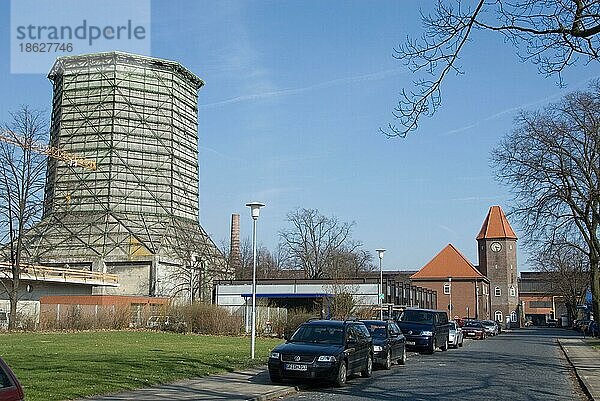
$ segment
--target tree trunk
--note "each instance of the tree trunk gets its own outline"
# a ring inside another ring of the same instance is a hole
[[[9,332],[14,330],[16,327],[17,310],[18,294],[18,285],[12,287],[9,294],[10,306],[10,310],[8,330]]]
[[[591,282],[592,304],[592,308],[594,316],[594,320],[600,320],[600,287],[599,260],[596,258],[590,258]]]

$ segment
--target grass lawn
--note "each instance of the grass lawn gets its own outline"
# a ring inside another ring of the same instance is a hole
[[[22,384],[28,401],[45,401],[64,400],[169,382],[180,379],[239,369],[266,363],[269,350],[282,340],[257,338],[256,345],[257,360],[250,360],[250,339],[246,337],[230,337],[189,335],[149,331],[100,331],[96,332],[62,333],[17,333],[0,335],[0,354],[15,372]]]

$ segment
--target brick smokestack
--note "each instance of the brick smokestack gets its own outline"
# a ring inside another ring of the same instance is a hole
[[[236,278],[240,278],[241,270],[241,262],[240,239],[240,214],[232,214],[231,225],[230,253],[230,259],[229,263],[230,271],[234,272]]]

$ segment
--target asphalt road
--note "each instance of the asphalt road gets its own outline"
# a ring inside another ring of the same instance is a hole
[[[556,342],[556,338],[577,335],[572,330],[545,328],[529,328],[507,333],[481,341],[467,339],[463,348],[451,349],[446,352],[436,351],[434,355],[411,354],[406,366],[394,366],[391,371],[378,370],[368,379],[354,377],[349,380],[347,386],[339,389],[323,384],[302,386],[303,390],[296,394],[286,397],[285,401],[334,400],[455,400],[587,400],[575,379],[565,358]]]

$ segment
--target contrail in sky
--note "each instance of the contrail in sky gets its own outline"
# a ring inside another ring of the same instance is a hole
[[[562,97],[565,93],[564,89],[563,91],[557,92],[551,95],[530,103],[518,105],[499,112],[465,126],[445,132],[441,135],[450,135],[463,132],[475,127],[483,123],[497,118],[503,115],[515,113],[517,111],[541,104]],[[573,91],[585,85],[592,80],[599,78],[600,76],[594,76],[578,83],[569,90]]]
[[[216,102],[199,105],[199,108],[205,108],[224,105],[252,100],[264,99],[265,98],[280,96],[294,95],[317,89],[320,89],[337,85],[369,81],[381,79],[407,71],[403,68],[396,68],[377,72],[350,77],[348,77],[335,79],[304,87],[276,90],[272,91],[240,96]]]

